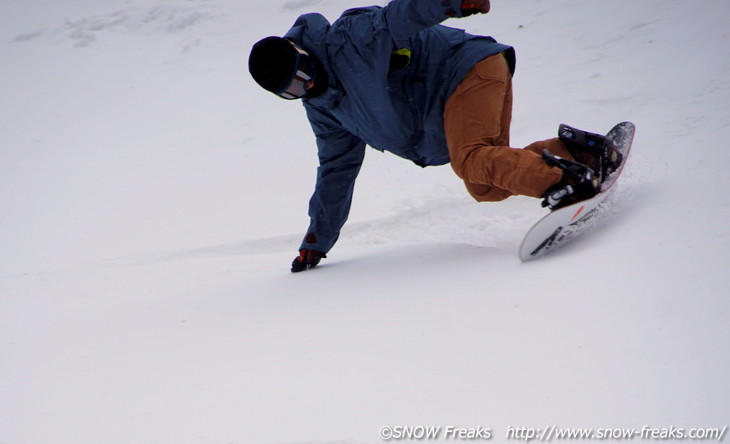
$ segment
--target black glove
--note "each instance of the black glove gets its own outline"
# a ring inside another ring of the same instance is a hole
[[[481,13],[485,13],[489,12],[490,8],[490,0],[463,0],[461,6],[461,12],[463,17],[469,16],[473,14]]]
[[[315,266],[320,262],[321,258],[326,258],[326,254],[319,251],[302,249],[300,251],[300,255],[293,260],[291,268],[291,272],[299,272],[307,270]]]

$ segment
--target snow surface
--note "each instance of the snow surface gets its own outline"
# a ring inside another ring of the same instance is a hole
[[[614,198],[612,214],[588,237],[547,258],[522,265],[515,254],[524,233],[544,212],[536,199],[515,197],[492,205],[472,202],[448,166],[422,169],[391,155],[369,150],[357,187],[351,217],[337,246],[317,270],[293,275],[288,268],[308,224],[306,211],[317,165],[313,138],[300,104],[279,100],[254,85],[247,72],[248,48],[261,37],[284,33],[300,13],[319,11],[333,21],[344,9],[365,4],[351,0],[187,0],[27,0],[0,2],[0,443],[282,443],[378,444],[381,425],[491,427],[495,442],[504,442],[508,425],[531,427],[722,427],[730,422],[730,272],[730,180],[726,171],[730,162],[730,3],[724,0],[493,1],[491,14],[445,23],[516,45],[519,61],[515,80],[514,147],[553,136],[560,122],[600,132],[625,119],[638,124],[634,149]]]

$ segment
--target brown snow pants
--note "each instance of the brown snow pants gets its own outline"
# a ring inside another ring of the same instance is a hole
[[[556,138],[533,143],[523,149],[510,148],[509,141],[512,107],[512,80],[508,65],[502,54],[497,54],[481,61],[467,74],[446,102],[444,113],[444,126],[452,167],[457,175],[464,180],[468,192],[478,201],[499,201],[516,194],[539,198],[547,189],[560,181],[563,172],[558,168],[548,165],[541,157],[543,149],[549,149],[552,153],[572,160],[564,144]]]

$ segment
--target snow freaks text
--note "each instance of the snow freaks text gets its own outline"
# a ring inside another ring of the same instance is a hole
[[[507,440],[530,442],[546,442],[572,440],[588,440],[605,441],[609,440],[682,441],[724,441],[728,426],[720,428],[687,428],[671,426],[667,427],[653,427],[646,424],[640,428],[565,428],[552,425],[540,428],[536,428],[510,425],[500,437]],[[414,440],[419,441],[468,441],[491,440],[495,437],[494,429],[480,426],[467,428],[451,426],[398,426],[384,426],[380,428],[379,437],[384,441]]]

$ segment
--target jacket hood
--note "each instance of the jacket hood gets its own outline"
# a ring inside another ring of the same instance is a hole
[[[319,61],[328,73],[332,73],[331,65],[327,51],[326,39],[328,31],[331,25],[325,17],[318,13],[303,14],[298,18],[292,27],[283,37],[292,40]],[[329,87],[336,87],[336,80],[333,75],[329,75]]]

